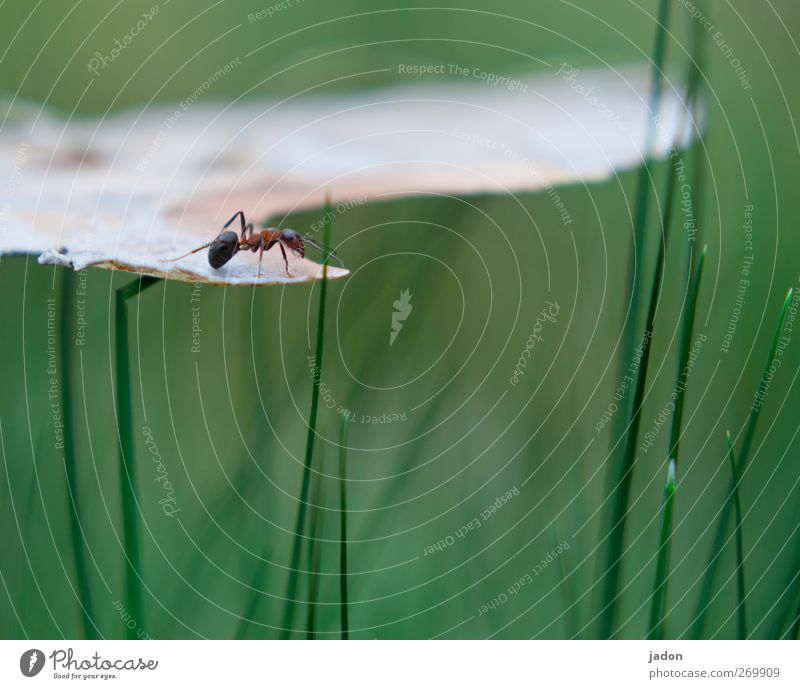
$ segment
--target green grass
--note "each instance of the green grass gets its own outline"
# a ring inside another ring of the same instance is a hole
[[[341,639],[345,640],[349,639],[348,586],[347,543],[347,517],[346,482],[347,434],[349,423],[350,410],[344,409],[341,415],[340,424],[339,449],[339,480],[340,528],[340,557],[339,561],[340,581],[340,617]]]
[[[659,111],[662,94],[664,64],[670,5],[670,0],[660,0],[652,61],[651,90],[644,148],[644,159],[638,175],[635,200],[630,264],[624,303],[629,304],[629,311],[623,325],[620,353],[620,371],[624,372],[633,356],[636,344],[634,339],[639,320],[640,289],[645,243],[645,231],[647,222],[652,179],[650,156],[656,132],[656,115]],[[611,524],[608,539],[608,553],[600,576],[602,580],[599,637],[609,638],[612,632],[618,588],[619,568],[623,546],[626,513],[633,470],[629,446],[638,426],[639,407],[635,398],[631,403],[631,416],[618,414],[613,437],[619,438],[612,450],[612,464],[608,473],[608,488]],[[624,437],[623,452],[619,454],[618,445]]]
[[[665,634],[666,616],[666,605],[669,577],[669,566],[673,525],[675,484],[680,452],[680,441],[682,433],[682,422],[685,398],[688,385],[688,373],[697,304],[708,247],[703,247],[690,283],[684,315],[681,326],[680,356],[675,389],[676,395],[669,446],[667,477],[664,494],[664,500],[655,579],[651,607],[649,632],[648,637],[652,640],[662,640]]]
[[[614,623],[619,585],[619,575],[623,551],[628,508],[635,464],[638,435],[645,392],[657,308],[661,295],[667,247],[674,210],[675,192],[677,185],[677,173],[673,168],[674,161],[679,157],[678,149],[674,149],[670,158],[670,163],[663,200],[663,212],[661,220],[661,240],[658,247],[655,269],[651,286],[642,347],[642,354],[636,379],[624,443],[622,472],[610,495],[612,514],[607,536],[609,544],[603,579],[603,607],[600,613],[600,638],[611,638],[614,633]]]
[[[795,555],[789,569],[786,584],[780,589],[782,593],[777,596],[773,605],[776,609],[776,613],[771,622],[769,631],[765,634],[763,638],[774,639],[787,639],[792,630],[792,626],[796,620],[797,612],[800,605],[800,556]],[[754,634],[760,627],[764,626],[763,618],[749,633]]]
[[[319,572],[322,555],[322,531],[324,510],[323,506],[325,495],[325,477],[320,473],[316,473],[313,478],[312,502],[311,515],[309,522],[308,556],[309,568],[308,607],[306,631],[307,639],[312,640],[316,639],[317,623],[317,604],[319,593],[320,576]]]
[[[665,192],[662,198],[661,234],[642,339],[642,353],[628,416],[621,415],[617,418],[627,422],[624,427],[617,426],[614,437],[618,438],[612,450],[622,441],[624,450],[609,474],[608,494],[611,510],[607,556],[602,574],[602,607],[599,613],[601,638],[609,638],[613,635],[626,524],[636,458],[636,450],[657,308],[661,295],[667,241],[674,211],[678,174],[676,169],[680,154],[676,144],[670,155]],[[633,264],[629,279],[631,312],[624,326],[621,370],[628,366],[633,357],[634,343],[632,336],[638,322],[638,304],[637,273],[641,271],[651,172],[647,157],[639,175],[634,228]],[[691,49],[691,59],[687,69],[685,105],[692,118],[691,130],[694,137],[692,157],[695,168],[700,168],[701,132],[694,128],[699,101],[699,85],[702,72],[701,62],[704,34],[695,21]],[[651,96],[651,108],[659,106],[655,87],[661,88],[669,3],[661,1],[653,61],[653,92]],[[663,577],[663,587],[657,583],[651,614],[651,629],[660,634],[663,611],[657,612],[664,603],[668,560],[661,563],[656,577]],[[677,458],[684,396],[682,391],[673,419],[669,458]],[[685,319],[681,347],[684,356],[688,356],[697,294],[693,291],[687,316],[692,320],[687,327]],[[701,197],[701,172],[696,170],[693,178],[697,185],[691,188],[692,205],[696,208]],[[699,280],[706,251],[704,247],[695,268],[692,257],[688,269]],[[686,109],[681,116],[676,142],[680,142],[686,125]],[[653,121],[648,126],[646,151],[650,151]],[[658,550],[668,558],[669,548]],[[661,526],[671,529],[671,522]],[[699,281],[693,286],[699,290]]]
[[[579,637],[580,626],[578,622],[578,616],[577,605],[571,584],[569,580],[571,573],[567,571],[567,553],[563,553],[557,558],[559,575],[559,584],[563,595],[565,615],[566,619],[565,624],[567,631],[566,639],[575,639]],[[553,549],[564,540],[556,537],[553,540]]]
[[[692,634],[695,639],[704,638],[708,612],[715,595],[714,590],[720,555],[725,544],[729,518],[733,509],[733,501],[730,496],[723,505],[705,571],[705,575],[699,596]],[[763,400],[769,386],[769,369],[775,357],[775,354],[792,299],[793,289],[789,289],[783,303],[777,325],[755,397]],[[743,478],[762,404],[754,405],[751,408],[738,459],[738,475]]]
[[[670,457],[668,461],[667,477],[664,492],[664,501],[657,562],[656,575],[652,600],[648,638],[652,640],[663,640],[664,632],[666,613],[666,602],[668,587],[669,565],[671,546],[677,461],[676,457]]]
[[[323,275],[320,283],[320,292],[317,324],[315,358],[315,368],[312,383],[312,390],[305,455],[300,493],[298,503],[291,558],[288,579],[282,628],[284,638],[289,638],[292,630],[300,570],[299,572],[305,527],[309,487],[311,475],[319,404],[319,393],[322,371],[324,339],[325,308],[327,289],[328,256],[326,252],[323,256]],[[331,217],[330,195],[326,194],[323,212],[323,244],[326,251],[331,245]]]
[[[736,539],[737,573],[737,591],[738,595],[737,616],[737,625],[738,637],[741,641],[747,638],[746,597],[745,569],[742,528],[742,516],[740,496],[739,492],[740,478],[735,459],[733,444],[729,430],[726,431],[727,453],[731,469],[731,490],[735,511],[735,524],[734,531]]]
[[[701,22],[695,21],[693,27],[691,49],[691,60],[689,68],[689,81],[694,92],[691,102],[691,107],[694,127],[691,154],[691,201],[694,211],[695,223],[697,228],[704,228],[702,211],[704,207],[702,194],[706,161],[705,156],[706,141],[698,116],[701,111],[702,103],[700,96],[700,85],[704,72],[704,47],[705,29]],[[703,3],[698,1],[697,6],[703,9]]]
[[[82,630],[84,639],[97,639],[86,555],[85,534],[79,512],[80,496],[74,438],[75,430],[72,403],[72,331],[75,284],[74,271],[65,267],[62,271],[61,293],[62,303],[60,318],[60,348],[61,394],[64,431],[64,468],[67,487],[70,539],[74,561]]]
[[[647,222],[651,187],[653,183],[650,157],[656,134],[656,117],[660,108],[664,78],[664,66],[670,8],[671,4],[670,0],[660,0],[652,60],[651,92],[649,102],[649,113],[644,146],[644,159],[638,177],[634,217],[631,273],[625,302],[631,305],[631,311],[625,324],[626,346],[622,351],[629,355],[635,347],[633,336],[636,331],[640,298],[637,289],[642,271],[645,243],[645,231]],[[623,359],[623,367],[627,366],[626,359]]]
[[[139,537],[139,503],[137,497],[137,478],[134,446],[128,338],[129,334],[128,301],[152,285],[160,282],[160,278],[142,276],[117,289],[115,295],[116,401],[119,441],[119,456],[123,535],[125,595],[124,599],[127,612],[136,623],[132,629],[125,624],[125,632],[128,639],[137,639],[137,629],[144,629],[145,624],[143,607],[141,557]]]
[[[757,395],[763,399],[766,395],[769,385],[769,368],[774,359],[779,341],[793,297],[794,289],[790,288],[787,293],[783,303],[778,323],[774,333],[769,352],[759,386]],[[758,418],[763,405],[752,406],[747,426],[740,451],[740,474],[743,470],[750,453]]]
[[[652,640],[662,640],[665,636],[667,599],[669,576],[669,563],[673,530],[675,485],[677,476],[682,423],[686,386],[680,384],[680,376],[677,384],[678,394],[672,422],[669,450],[667,478],[665,486],[657,564],[650,614],[650,624],[648,637]],[[690,256],[689,270],[695,274],[690,288],[687,311],[684,316],[680,349],[682,353],[679,372],[687,365],[691,344],[698,297],[707,250],[706,245],[701,252]],[[703,72],[702,62],[704,29],[700,22],[694,22],[689,72],[687,101],[690,105],[693,117],[697,117],[700,107],[699,82]],[[694,210],[695,227],[703,228],[701,212],[704,163],[703,152],[705,145],[703,133],[698,127],[694,133],[691,156],[692,164],[691,202]]]
[[[651,88],[648,115],[643,153],[643,163],[639,169],[635,198],[632,231],[631,258],[629,266],[629,278],[626,283],[625,304],[629,304],[629,312],[623,326],[621,353],[621,370],[624,371],[635,349],[635,336],[639,319],[640,297],[638,287],[641,281],[645,244],[645,235],[653,177],[650,158],[657,130],[655,118],[660,108],[664,78],[664,65],[670,5],[670,0],[660,0],[652,60]],[[618,485],[619,481],[615,481],[612,486]]]
[[[241,615],[234,638],[238,640],[247,638],[248,630],[251,627],[257,611],[259,603],[263,595],[262,588],[264,584],[266,570],[269,557],[269,553],[265,552],[257,565],[249,587],[249,592],[247,604]]]

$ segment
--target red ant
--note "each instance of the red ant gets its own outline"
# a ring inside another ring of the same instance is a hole
[[[169,262],[174,262],[209,247],[208,260],[211,267],[217,270],[231,260],[237,252],[247,250],[259,253],[259,264],[257,277],[260,277],[263,254],[278,243],[284,260],[287,277],[293,277],[289,271],[286,247],[301,257],[305,257],[305,244],[311,245],[343,266],[341,259],[331,250],[307,235],[304,236],[292,229],[279,230],[274,228],[269,228],[255,232],[253,223],[245,224],[245,214],[240,209],[223,227],[223,231],[213,240],[177,258],[163,260]],[[238,216],[240,219],[241,235],[231,230],[226,230]]]

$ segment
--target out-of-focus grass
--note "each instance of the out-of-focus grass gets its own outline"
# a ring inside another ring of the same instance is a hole
[[[319,283],[319,300],[316,333],[316,344],[314,357],[312,363],[312,389],[302,481],[298,499],[295,539],[292,552],[286,598],[283,628],[286,635],[290,634],[294,613],[300,569],[301,552],[305,531],[305,525],[317,429],[317,420],[323,369],[324,333],[326,298],[328,287],[328,250],[331,246],[331,233],[332,217],[330,195],[326,193],[323,214],[323,245],[325,249],[323,260],[322,279]],[[309,600],[309,624],[314,621],[314,600]],[[316,503],[313,507],[316,519],[320,506]],[[310,537],[312,544],[316,536],[313,532]],[[312,569],[311,574],[314,578],[316,574]],[[316,589],[312,587],[312,591],[316,595]],[[321,479],[317,475],[317,483]],[[309,634],[313,633],[309,627]]]
[[[75,568],[76,580],[82,625],[83,638],[92,639],[97,638],[93,609],[86,546],[83,527],[78,508],[80,501],[76,469],[72,396],[73,388],[72,361],[74,309],[76,280],[73,271],[64,271],[62,275],[59,343],[60,365],[60,401],[63,407],[63,423],[64,469],[67,487],[70,532]]]
[[[347,434],[350,412],[347,408],[341,413],[339,443],[339,490],[340,528],[339,536],[340,546],[339,568],[340,586],[339,590],[340,598],[340,620],[341,638],[345,640],[349,638],[348,581],[347,552],[348,545],[347,538],[347,501],[346,497],[347,491],[346,481],[347,463]]]
[[[144,289],[157,283],[160,279],[149,276],[142,276],[117,289],[115,295],[115,339],[117,424],[119,435],[119,456],[122,515],[125,582],[124,605],[135,625],[124,624],[128,639],[136,639],[145,622],[144,613],[140,539],[140,511],[138,495],[138,475],[136,453],[134,445],[131,380],[130,369],[128,300],[139,296]]]
[[[731,493],[733,498],[735,519],[734,526],[737,566],[736,570],[738,591],[738,604],[736,610],[738,629],[738,638],[742,640],[747,638],[746,596],[745,564],[742,529],[742,511],[739,490],[740,479],[734,453],[733,444],[729,431],[725,431],[728,450],[727,456],[731,467],[732,476]]]
[[[667,479],[666,483],[653,596],[648,638],[659,640],[663,639],[667,613],[667,598],[670,558],[670,549],[673,530],[674,497],[680,445],[685,398],[690,374],[690,361],[692,353],[692,342],[697,304],[708,247],[704,247],[700,254],[695,271],[690,280],[688,289],[686,306],[681,325],[680,356],[675,388],[675,396],[667,463]],[[690,253],[688,264],[691,272],[693,257]]]
[[[633,475],[638,453],[639,433],[648,378],[648,370],[654,335],[656,312],[662,293],[668,241],[672,228],[681,153],[674,147],[670,154],[660,222],[660,238],[648,299],[644,327],[640,340],[641,355],[638,369],[634,375],[633,391],[629,404],[628,415],[619,414],[625,421],[619,443],[622,447],[621,461],[609,470],[609,501],[611,508],[607,542],[607,558],[602,566],[603,595],[600,613],[600,638],[611,638],[615,632],[615,616],[619,591],[619,578],[622,562],[625,534]],[[644,238],[644,225],[639,225],[647,215],[646,211],[648,194],[641,191],[642,184],[649,189],[650,179],[650,164],[646,162],[639,177],[639,192],[637,196],[637,214],[634,227],[634,246],[640,245]],[[665,23],[660,23],[657,32],[656,58],[663,61],[663,34],[667,29]],[[627,336],[624,341],[622,371],[631,359],[634,347],[632,340]],[[638,309],[631,307],[631,318],[625,322],[624,332],[628,334],[638,321]],[[694,82],[690,82],[686,102],[694,103]],[[632,279],[635,304],[640,300],[636,279]],[[668,2],[662,2],[662,22],[666,21]],[[673,480],[672,490],[667,486],[669,497],[668,506],[672,507]],[[679,132],[684,130],[686,114],[681,119]],[[635,250],[634,266],[640,252]],[[656,71],[660,68],[656,60]]]
[[[785,338],[784,327],[790,310],[794,290],[790,288],[785,297],[773,335],[771,344],[755,395],[751,403],[740,451],[737,469],[740,476],[744,476],[746,466],[760,414],[774,375],[773,371],[777,348],[781,339]],[[728,522],[733,510],[738,491],[730,493],[721,510],[713,543],[704,575],[703,585],[698,600],[698,609],[694,624],[694,638],[703,638],[708,612],[712,602],[718,595],[715,591],[715,580],[728,526]]]
[[[237,639],[245,639],[255,617],[259,602],[263,596],[261,588],[265,579],[265,575],[267,566],[267,559],[266,555],[257,563],[252,580],[249,586],[250,592],[248,596],[247,604],[242,613],[241,617],[235,637]]]
[[[316,639],[318,606],[317,607],[321,576],[320,569],[322,557],[323,544],[321,539],[325,509],[323,505],[325,494],[325,480],[321,475],[315,475],[313,482],[311,516],[309,522],[308,551],[309,574],[308,599],[306,627],[306,636],[308,640]]]

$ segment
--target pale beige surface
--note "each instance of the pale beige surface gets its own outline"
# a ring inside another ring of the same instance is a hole
[[[593,92],[587,98],[554,72],[523,79],[524,92],[472,81],[421,83],[356,94],[290,98],[274,102],[198,103],[120,112],[103,119],[61,119],[29,105],[14,104],[13,115],[0,134],[0,174],[7,180],[0,219],[0,252],[36,254],[42,263],[64,263],[77,269],[96,264],[176,279],[231,284],[256,284],[257,257],[241,253],[220,271],[212,270],[203,251],[174,264],[162,262],[209,241],[239,208],[254,222],[281,215],[298,208],[320,208],[326,188],[332,191],[333,205],[424,193],[456,194],[526,192],[567,183],[591,183],[641,162],[649,78],[645,69],[581,71],[579,83]],[[320,278],[320,266],[309,259],[290,258],[291,279],[286,277],[278,247],[266,254],[260,283],[271,284]],[[680,98],[668,91],[662,106],[656,155],[663,155],[672,143],[680,117]],[[347,274],[346,270],[330,267],[330,278]]]

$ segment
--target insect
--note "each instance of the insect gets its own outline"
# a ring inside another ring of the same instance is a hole
[[[219,235],[211,241],[181,256],[171,259],[163,259],[167,262],[174,262],[208,248],[208,262],[216,271],[227,263],[240,251],[259,252],[259,263],[257,276],[260,277],[263,254],[277,244],[281,251],[284,260],[286,275],[292,277],[288,265],[287,248],[300,257],[304,257],[306,244],[314,247],[343,265],[341,259],[331,250],[307,235],[303,235],[292,229],[279,230],[271,228],[255,231],[253,223],[246,223],[244,213],[240,210],[227,221]],[[239,217],[241,231],[239,235],[234,231],[226,229]]]

